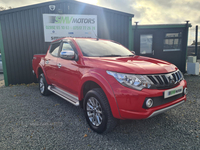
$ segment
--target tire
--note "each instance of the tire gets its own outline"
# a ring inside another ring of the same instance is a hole
[[[44,96],[46,96],[50,94],[50,91],[48,89],[48,85],[45,78],[44,74],[42,74],[44,73],[40,74],[39,79],[39,87],[40,93]]]
[[[105,94],[101,88],[96,88],[94,89],[93,89],[88,92],[87,93],[84,100],[84,107],[86,120],[92,130],[98,133],[107,133],[113,130],[116,126],[118,122],[118,119],[114,118],[111,111],[110,106]]]

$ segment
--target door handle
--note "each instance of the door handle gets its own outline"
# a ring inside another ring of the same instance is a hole
[[[153,56],[154,54],[154,49],[152,52]]]
[[[60,68],[61,68],[62,65],[60,63],[57,65],[59,69]]]
[[[49,60],[47,60],[46,59],[45,64],[49,64]]]

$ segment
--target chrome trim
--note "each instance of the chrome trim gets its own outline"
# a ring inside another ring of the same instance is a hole
[[[162,76],[160,74],[159,76],[160,78],[163,83],[164,86],[165,83]]]
[[[181,73],[180,70],[175,71],[170,73],[162,74],[152,74],[146,75],[152,83],[152,88],[153,86],[157,88],[161,87],[162,88],[166,86],[168,87],[171,86],[175,85],[184,79],[182,75],[181,77]],[[166,78],[167,82],[166,84],[165,80]],[[158,80],[156,77],[156,76],[159,78]],[[163,84],[159,83],[161,82],[163,82]],[[165,76],[165,79],[162,77]],[[155,83],[153,82],[155,81]],[[154,81],[153,80],[154,78]],[[160,79],[160,82],[159,81]]]
[[[175,80],[174,84],[178,83],[179,82],[178,78],[176,74],[176,72],[174,72]]]
[[[143,75],[143,76],[151,85],[155,84],[146,76],[148,75]]]
[[[153,106],[153,100],[150,98],[146,100],[146,107],[149,108]],[[151,105],[149,107],[148,105],[148,101],[151,101]]]
[[[59,63],[57,64],[58,68],[61,68],[62,65]]]
[[[157,83],[159,84],[159,82],[155,76],[156,75],[152,75],[152,76]]]
[[[49,61],[47,60],[46,59],[45,64],[49,64]]]
[[[45,88],[44,79],[42,78],[40,78],[39,87],[40,85],[40,91],[43,95]]]
[[[90,97],[87,101],[86,106],[87,115],[91,123],[95,126],[100,126],[102,123],[103,119],[103,115],[102,108],[98,100],[94,97]]]
[[[48,90],[61,97],[67,101],[71,103],[76,106],[79,106],[79,101],[78,97],[75,96],[57,87],[52,85],[49,85],[48,88]]]
[[[184,94],[187,95],[188,93],[188,92],[187,88],[184,88]]]
[[[35,74],[34,70],[32,70],[32,73]]]
[[[174,73],[176,80],[177,82],[178,80],[178,78],[176,74],[177,72]]]
[[[164,112],[169,110],[175,107],[176,107],[181,104],[185,102],[185,100],[184,100],[180,102],[170,106],[156,111],[151,114],[148,118],[150,118]]]
[[[179,72],[177,72],[178,78],[179,78],[178,83],[181,79],[181,78],[179,74]]]
[[[165,76],[167,80],[168,84],[169,82],[169,78],[168,78]]]

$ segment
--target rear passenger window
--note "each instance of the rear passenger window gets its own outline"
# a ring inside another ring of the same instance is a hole
[[[50,53],[54,56],[57,57],[58,55],[59,50],[60,42],[52,44],[49,52]]]

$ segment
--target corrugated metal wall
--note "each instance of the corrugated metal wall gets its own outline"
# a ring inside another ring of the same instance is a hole
[[[129,17],[133,17],[133,15],[103,8],[82,3],[74,1],[66,1],[59,2],[57,1],[45,3],[11,10],[10,11],[0,12],[0,17],[2,32],[4,48],[8,80],[8,84],[32,83],[35,80],[32,74],[32,59],[34,54],[45,54],[50,43],[44,42],[43,19],[42,14],[53,14],[53,13],[57,14],[59,8],[63,14],[74,14],[93,15],[97,15],[98,38],[101,38],[114,40],[128,47],[129,35]],[[50,4],[56,5],[56,10],[53,12],[48,9]]]

